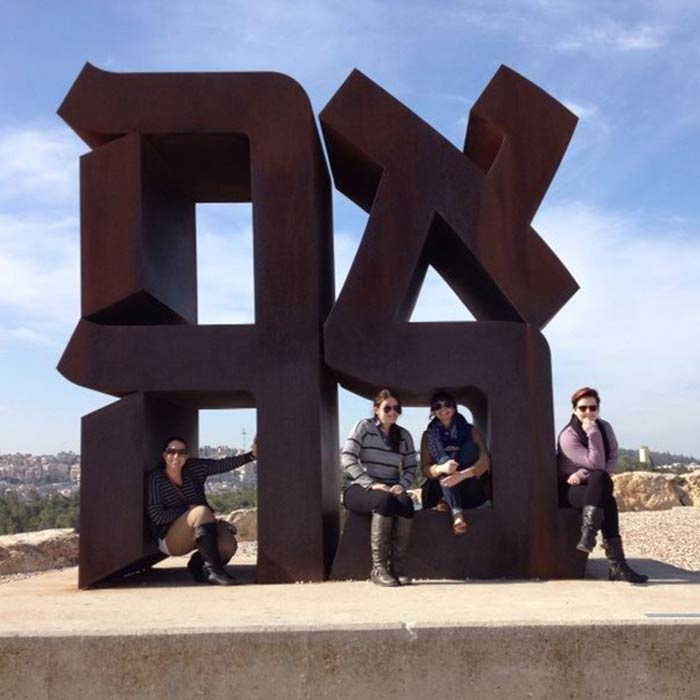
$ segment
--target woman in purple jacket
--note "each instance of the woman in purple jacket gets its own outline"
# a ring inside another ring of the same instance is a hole
[[[603,547],[611,563],[608,574],[610,580],[623,580],[633,583],[643,583],[649,578],[632,570],[625,559],[619,528],[618,508],[613,492],[612,473],[616,470],[618,461],[618,444],[611,425],[599,417],[600,398],[597,391],[589,387],[583,387],[572,394],[573,415],[569,423],[559,434],[557,452],[560,505],[582,509],[581,537],[576,549],[590,553],[595,546],[597,530],[601,530],[603,535]]]

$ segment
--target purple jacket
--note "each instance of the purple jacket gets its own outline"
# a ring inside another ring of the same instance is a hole
[[[618,462],[618,443],[611,425],[607,422],[599,419],[604,425],[608,438],[610,450],[609,458],[606,463],[602,436],[597,424],[590,426],[586,432],[588,437],[588,447],[583,445],[580,438],[571,426],[567,425],[559,436],[557,455],[558,474],[567,477],[575,473],[583,480],[587,480],[591,470],[604,470],[611,474],[616,470]]]

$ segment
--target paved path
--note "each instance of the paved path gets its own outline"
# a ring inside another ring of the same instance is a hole
[[[552,625],[604,623],[661,624],[684,622],[700,623],[700,574],[647,559],[631,559],[632,565],[653,577],[648,584],[637,586],[604,580],[607,565],[600,558],[591,558],[585,581],[426,581],[398,589],[385,589],[366,582],[328,582],[320,584],[252,585],[254,569],[251,563],[229,568],[250,585],[227,588],[193,584],[186,573],[184,558],[172,558],[155,567],[150,574],[112,588],[77,591],[77,569],[66,569],[8,583],[0,587],[0,636],[174,632],[209,629],[230,630],[269,628],[343,629],[373,626],[448,626]]]

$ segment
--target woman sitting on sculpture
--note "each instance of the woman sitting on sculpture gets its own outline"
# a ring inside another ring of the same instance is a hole
[[[487,500],[483,478],[490,468],[490,458],[482,434],[459,413],[454,397],[446,391],[437,391],[430,401],[430,421],[421,441],[421,468],[426,479],[422,488],[422,508],[434,507],[451,513],[453,531],[457,536],[466,533],[469,527],[464,515],[464,510],[480,507]]]
[[[618,461],[618,444],[611,425],[599,417],[600,399],[598,392],[590,387],[584,387],[574,392],[571,398],[573,412],[570,422],[559,434],[557,449],[560,505],[582,509],[581,537],[576,549],[589,553],[595,548],[597,531],[602,530],[603,546],[610,563],[608,575],[610,580],[623,580],[632,583],[643,583],[649,578],[632,570],[626,561],[620,535],[617,503],[613,493],[613,483],[611,475],[616,469]]]
[[[250,462],[257,457],[257,448],[255,440],[249,453],[221,459],[202,459],[189,457],[187,442],[180,437],[171,437],[163,444],[162,461],[148,476],[147,511],[161,551],[167,555],[180,556],[196,549],[188,563],[188,568],[195,581],[221,585],[234,585],[238,581],[228,574],[224,567],[236,552],[237,543],[233,533],[227,524],[216,521],[214,514],[205,497],[204,485],[207,477],[227,472]]]
[[[341,452],[341,461],[347,481],[343,497],[345,507],[352,513],[371,514],[371,545],[372,567],[370,578],[376,584],[384,586],[406,585],[410,582],[403,570],[404,561],[409,542],[414,508],[411,498],[406,492],[415,478],[417,464],[413,440],[409,432],[395,424],[401,412],[401,404],[395,392],[385,388],[375,398],[373,404],[373,416],[359,421],[352,430]]]

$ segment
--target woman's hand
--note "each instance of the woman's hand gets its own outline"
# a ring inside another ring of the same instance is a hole
[[[251,451],[254,458],[255,459],[257,459],[257,435],[254,436],[253,442],[251,446]]]
[[[379,490],[389,492],[391,492],[391,488],[386,484],[382,483],[375,483],[371,485],[370,490]]]
[[[406,492],[404,488],[401,484],[397,484],[392,486],[389,490],[389,491],[392,495],[397,496],[401,495]]]
[[[434,468],[436,475],[442,474],[447,475],[454,474],[458,470],[459,466],[458,461],[451,459],[446,462],[442,464],[435,465]]]
[[[441,485],[448,487],[453,487],[460,483],[464,480],[477,477],[476,470],[472,467],[468,468],[458,472],[452,473],[440,480]]]
[[[582,483],[581,480],[580,476],[575,473],[572,473],[567,479],[567,484],[574,486],[580,485]]]
[[[595,420],[590,419],[587,414],[581,421],[582,425],[584,431],[588,432],[595,424]]]

